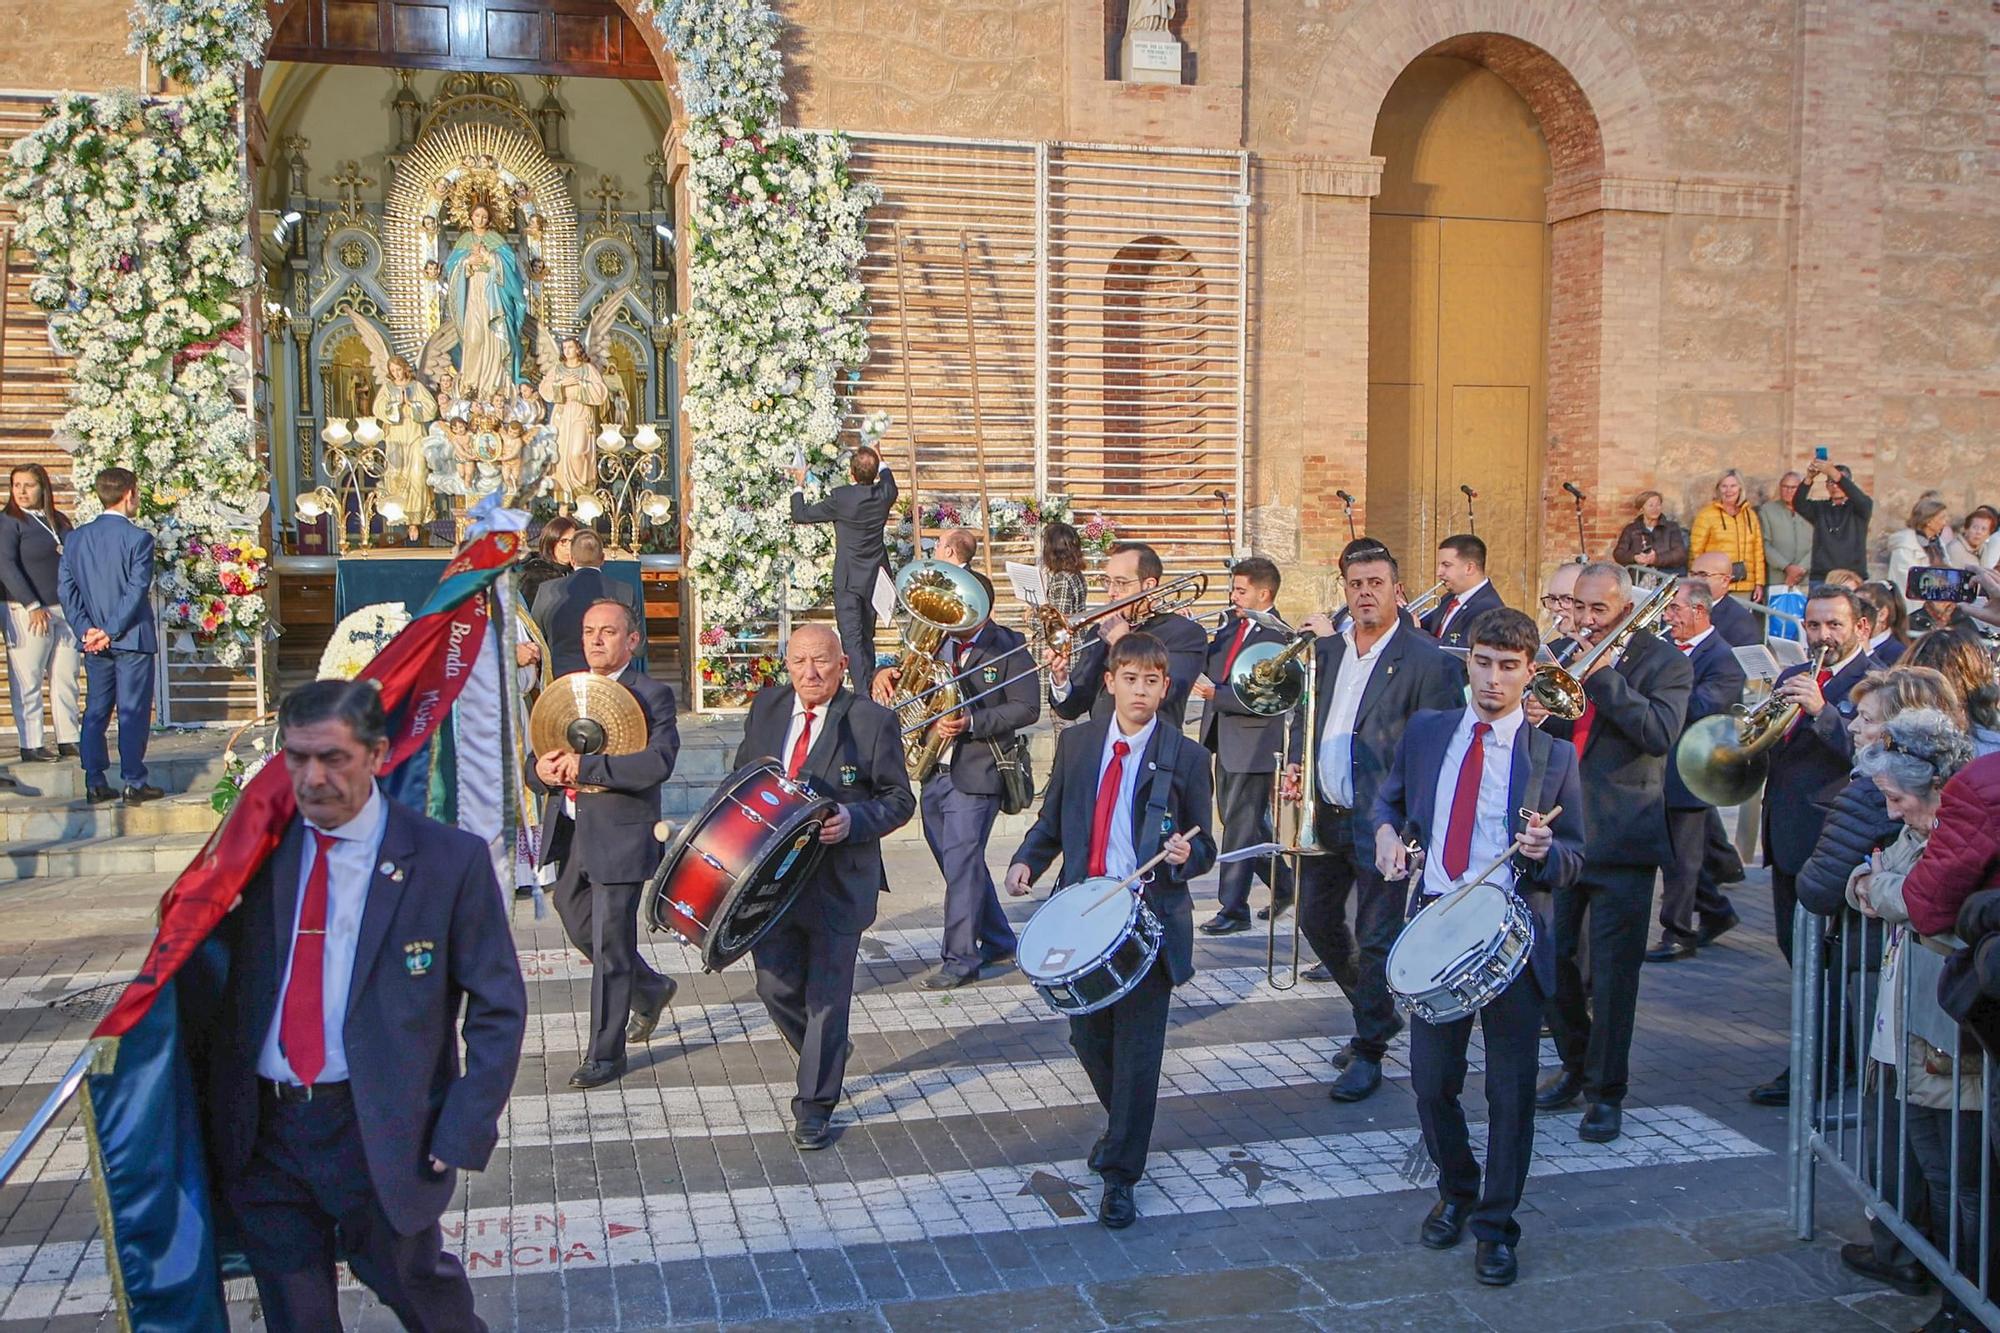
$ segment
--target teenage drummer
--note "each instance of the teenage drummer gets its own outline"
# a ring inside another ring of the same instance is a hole
[[[1387,881],[1409,880],[1412,843],[1424,852],[1412,911],[1493,864],[1518,837],[1520,852],[1487,879],[1520,895],[1535,914],[1530,966],[1479,1011],[1486,1053],[1489,1151],[1483,1186],[1460,1101],[1473,1016],[1436,1026],[1413,1014],[1409,1057],[1425,1145],[1440,1169],[1439,1198],[1423,1222],[1419,1240],[1430,1249],[1457,1245],[1469,1220],[1476,1241],[1475,1276],[1482,1285],[1507,1285],[1515,1279],[1519,1227],[1514,1218],[1531,1162],[1542,1011],[1555,986],[1550,891],[1573,882],[1581,867],[1584,834],[1578,768],[1573,746],[1525,723],[1522,702],[1540,640],[1535,622],[1518,610],[1499,608],[1482,613],[1468,628],[1469,706],[1417,713],[1408,724],[1373,808],[1377,869]],[[1531,813],[1561,808],[1552,826]]]
[[[1019,898],[1060,854],[1062,886],[1105,877],[1123,881],[1161,852],[1165,859],[1141,882],[1144,899],[1164,929],[1156,962],[1132,991],[1104,1009],[1071,1019],[1071,1043],[1109,1117],[1087,1163],[1105,1179],[1098,1220],[1109,1229],[1124,1228],[1136,1219],[1134,1187],[1143,1174],[1155,1114],[1171,990],[1193,976],[1193,907],[1187,884],[1215,864],[1215,842],[1202,828],[1209,820],[1213,796],[1207,752],[1157,717],[1170,685],[1168,651],[1159,639],[1137,630],[1121,637],[1109,648],[1101,683],[1114,704],[1110,714],[1064,730],[1040,813],[1014,857],[1006,878],[1007,892]]]

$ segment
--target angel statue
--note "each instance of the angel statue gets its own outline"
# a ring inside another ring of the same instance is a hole
[[[423,447],[431,423],[439,416],[438,398],[416,379],[407,360],[392,354],[383,333],[368,321],[357,317],[351,323],[368,350],[376,389],[370,411],[383,428],[384,471],[377,488],[378,508],[392,502],[401,508],[409,541],[415,544],[432,513],[433,499]]]
[[[564,509],[597,487],[597,440],[600,412],[612,398],[603,367],[609,344],[609,326],[619,307],[622,293],[611,293],[602,300],[583,335],[568,333],[559,342],[544,332],[539,353],[543,365],[548,367],[540,385],[540,396],[552,405],[551,422],[555,438],[553,488]]]
[[[458,349],[452,358],[464,393],[474,399],[502,395],[519,376],[528,308],[525,270],[517,251],[493,224],[508,225],[512,203],[504,192],[481,193],[476,187],[476,173],[467,173],[451,191],[450,218],[465,225],[442,264],[448,318],[427,345],[423,360],[427,369],[435,366],[437,354]]]

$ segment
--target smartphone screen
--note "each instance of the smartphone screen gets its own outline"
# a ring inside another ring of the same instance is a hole
[[[1930,602],[1972,602],[1979,596],[1973,574],[1968,570],[1946,567],[1916,567],[1910,571],[1906,582],[1905,595],[1916,600]]]
[[[1816,459],[1823,462],[1828,460],[1829,456],[1829,451],[1827,447],[1823,446],[1815,448],[1814,455]]]

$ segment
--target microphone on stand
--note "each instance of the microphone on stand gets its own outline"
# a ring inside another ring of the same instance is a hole
[[[1586,499],[1585,495],[1572,481],[1564,481],[1561,488],[1574,497],[1577,504],[1581,505]]]
[[[1355,497],[1344,489],[1336,489],[1336,496],[1344,502],[1347,523],[1349,530],[1350,542],[1357,537],[1353,515],[1353,507],[1356,502]]]
[[[1237,547],[1233,511],[1228,495],[1223,489],[1218,487],[1211,490],[1211,495],[1223,505],[1225,514],[1226,538],[1229,549],[1229,558],[1225,565],[1233,565],[1237,552]]]
[[[1477,497],[1477,491],[1468,484],[1461,483],[1458,488],[1466,498],[1467,506],[1468,532],[1476,536],[1476,518],[1474,512],[1474,502]]]
[[[1575,499],[1575,514],[1579,537],[1578,556],[1579,564],[1588,562],[1587,543],[1584,527],[1583,509],[1586,496],[1572,481],[1564,481],[1561,488]]]

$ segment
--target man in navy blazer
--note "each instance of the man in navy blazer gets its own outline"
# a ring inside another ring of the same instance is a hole
[[[588,671],[613,680],[637,698],[648,724],[645,746],[629,754],[580,754],[560,749],[536,756],[535,779],[546,793],[541,843],[541,865],[557,868],[553,898],[571,943],[592,962],[591,1033],[583,1062],[569,1079],[571,1087],[592,1088],[620,1078],[627,1070],[626,1044],[648,1041],[677,984],[653,970],[639,949],[639,901],[664,852],[654,830],[661,817],[661,788],[674,770],[680,745],[672,688],[649,677],[633,662],[643,636],[628,603],[605,598],[582,615],[581,640]]]
[[[1161,711],[1170,683],[1168,651],[1148,633],[1123,635],[1109,650],[1101,689],[1116,705],[1113,716],[1066,729],[1059,738],[1056,762],[1038,817],[1012,858],[1006,881],[1010,896],[1027,896],[1033,881],[1060,856],[1063,864],[1059,890],[1091,878],[1129,879],[1158,853],[1166,856],[1137,886],[1163,929],[1158,955],[1137,986],[1110,1006],[1070,1019],[1071,1043],[1109,1120],[1086,1163],[1105,1180],[1098,1220],[1109,1229],[1122,1229],[1137,1219],[1133,1188],[1143,1174],[1155,1116],[1171,989],[1193,977],[1193,907],[1187,884],[1214,865],[1215,841],[1205,830],[1214,800],[1206,751],[1171,727]]]
[[[850,668],[854,690],[866,696],[874,673],[876,616],[872,599],[878,576],[889,566],[883,531],[899,495],[897,483],[875,448],[865,444],[854,451],[849,464],[851,483],[834,487],[818,502],[807,502],[802,489],[793,491],[790,503],[791,521],[796,525],[832,524],[834,528],[833,582],[836,625]],[[794,470],[794,483],[802,487],[806,473],[803,466]]]
[[[1712,592],[1711,621],[1718,636],[1732,647],[1752,646],[1764,643],[1767,635],[1763,618],[1729,594],[1732,583],[1732,563],[1728,552],[1712,551],[1695,556],[1690,563],[1690,577],[1703,582]]]
[[[1467,647],[1467,632],[1478,616],[1486,611],[1505,605],[1486,575],[1487,549],[1484,540],[1470,533],[1447,536],[1437,550],[1436,577],[1444,586],[1445,597],[1419,621],[1420,627],[1443,647],[1462,650]]]
[[[1709,870],[1712,834],[1720,832],[1717,811],[1690,791],[1681,776],[1675,753],[1666,768],[1666,810],[1673,859],[1663,872],[1659,919],[1662,931],[1659,943],[1645,955],[1648,962],[1676,961],[1694,957],[1699,944],[1708,942],[1736,924],[1737,914]],[[1687,659],[1694,677],[1683,732],[1702,718],[1730,713],[1741,701],[1747,677],[1729,644],[1713,626],[1710,615],[1715,596],[1704,579],[1681,579],[1664,614],[1671,640]]]
[[[798,1060],[792,1143],[803,1152],[822,1149],[831,1142],[830,1119],[840,1097],[851,1046],[847,1038],[860,937],[876,918],[879,896],[888,889],[879,840],[908,821],[916,810],[895,713],[842,687],[848,668],[836,631],[822,623],[796,625],[786,647],[787,684],[766,686],[753,699],[735,761],[738,768],[761,758],[775,758],[788,773],[839,804],[819,834],[827,852],[786,913],[753,947],[757,994]]]
[[[1144,607],[1137,603],[1122,614],[1096,621],[1095,632],[1085,631],[1085,641],[1072,657],[1051,649],[1049,680],[1053,712],[1065,719],[1105,720],[1113,714],[1115,705],[1103,683],[1111,650],[1123,636],[1141,631],[1157,639],[1168,653],[1168,688],[1160,712],[1177,729],[1184,725],[1186,704],[1207,659],[1208,638],[1193,619],[1173,612],[1155,612],[1139,620],[1131,615]],[[1163,563],[1149,544],[1123,541],[1113,546],[1105,564],[1106,591],[1113,602],[1158,588],[1164,577]]]
[[[1457,1245],[1468,1220],[1477,1241],[1474,1276],[1485,1285],[1507,1285],[1516,1277],[1519,1228],[1513,1216],[1522,1196],[1532,1154],[1541,1013],[1556,984],[1550,893],[1574,882],[1583,862],[1584,827],[1579,769],[1572,746],[1527,723],[1520,705],[1540,641],[1536,625],[1522,612],[1502,608],[1484,613],[1466,628],[1471,701],[1465,708],[1422,712],[1410,721],[1373,807],[1376,870],[1390,880],[1411,878],[1413,870],[1406,848],[1411,841],[1424,851],[1416,898],[1434,898],[1487,867],[1518,837],[1522,848],[1492,878],[1527,902],[1535,916],[1529,966],[1479,1011],[1486,1052],[1488,1159],[1483,1185],[1460,1102],[1472,1016],[1437,1026],[1413,1015],[1410,1050],[1412,1081],[1427,1148],[1440,1169],[1439,1200],[1424,1220],[1419,1239],[1430,1249]]]
[[[549,645],[552,673],[558,677],[586,669],[582,628],[585,612],[598,601],[615,600],[628,606],[641,632],[640,658],[643,671],[645,618],[643,605],[637,590],[629,583],[608,576],[603,569],[605,557],[602,539],[593,531],[586,529],[577,533],[571,541],[572,572],[544,583],[538,589],[529,613]]]
[[[197,1070],[216,1185],[247,1253],[268,1325],[277,1333],[341,1328],[336,1262],[341,1259],[410,1328],[483,1330],[461,1263],[443,1249],[439,1219],[453,1196],[457,1170],[483,1170],[497,1142],[525,1031],[526,997],[503,898],[484,841],[392,802],[374,781],[388,747],[379,693],[367,683],[319,680],[292,693],[281,710],[282,755],[300,812],[217,931],[231,959]]]
[[[63,611],[84,652],[87,693],[79,750],[90,802],[109,802],[120,794],[108,784],[107,728],[115,708],[119,723],[119,760],[124,802],[136,804],[165,795],[160,788],[147,782],[145,755],[152,718],[158,640],[150,599],[155,545],[153,536],[133,523],[139,508],[136,476],[128,469],[113,467],[98,472],[94,486],[104,512],[71,533],[62,553],[57,579]]]

